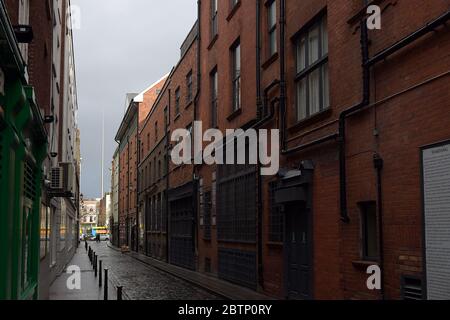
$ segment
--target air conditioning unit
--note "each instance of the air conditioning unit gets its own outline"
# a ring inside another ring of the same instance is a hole
[[[65,193],[69,193],[74,194],[74,168],[72,163],[60,163],[58,167],[52,168],[51,173],[51,189],[57,190],[59,192]]]

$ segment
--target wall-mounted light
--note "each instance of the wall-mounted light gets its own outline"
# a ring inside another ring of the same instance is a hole
[[[45,116],[44,119],[44,123],[49,124],[49,123],[53,123],[55,119],[56,118],[52,115],[48,115],[50,116]]]
[[[16,25],[18,26],[14,26],[14,30],[18,43],[27,43],[27,44],[31,43],[34,37],[33,31],[31,26],[29,25]]]

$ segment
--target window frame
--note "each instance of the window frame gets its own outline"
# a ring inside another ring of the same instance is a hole
[[[267,12],[267,21],[268,43],[268,48],[269,58],[278,53],[278,40],[277,36],[278,12],[277,4],[276,0],[270,0],[265,4]],[[273,5],[275,8],[275,14],[274,18],[275,22],[272,26],[271,23],[271,11]],[[274,37],[275,40],[274,47],[272,42],[273,38],[271,37]]]
[[[181,92],[180,87],[177,87],[176,91],[175,89],[175,115],[176,117],[180,115],[180,106]]]
[[[218,10],[219,0],[211,0],[210,3],[210,14],[211,34],[211,40],[213,40],[217,35],[218,37]]]
[[[210,73],[210,77],[211,99],[211,126],[212,128],[216,128],[218,124],[218,94],[219,90],[218,83],[218,70],[217,66],[215,67],[214,67]]]
[[[187,104],[191,103],[193,99],[193,74],[191,69],[188,74],[186,76],[186,86],[187,90],[186,95]]]
[[[369,261],[378,262],[380,257],[379,256],[379,241],[378,226],[377,203],[374,201],[368,201],[366,202],[362,202],[358,204],[360,212],[360,217],[361,251],[361,258],[365,261]],[[375,220],[374,230],[372,230],[372,233],[376,238],[371,240],[375,241],[375,255],[371,255],[369,252],[369,241],[368,222],[368,218],[367,216],[370,211],[368,210],[373,210],[372,214],[374,215],[373,217]]]
[[[230,52],[231,50],[231,59],[232,91],[232,113],[236,112],[242,109],[242,81],[241,77],[242,71],[242,54],[240,38],[238,38],[231,47]],[[239,47],[239,69],[237,68],[238,62],[237,55],[238,49]]]
[[[328,25],[327,27],[328,19],[326,12],[316,17],[307,25],[300,30],[293,38],[295,61],[295,99],[296,121],[298,123],[306,120],[322,112],[327,110],[331,107],[330,102],[330,92],[329,69],[328,63],[329,59]],[[315,72],[319,69],[319,111],[311,113],[310,86],[309,76]],[[310,63],[310,54],[309,34],[317,27],[319,28],[318,41],[319,46],[318,51],[318,59],[312,63]],[[305,80],[306,85],[305,92],[306,108],[304,111],[304,116],[300,115],[299,87],[300,83]],[[305,65],[303,69],[299,71],[299,51],[302,39],[305,39],[304,52]],[[325,95],[324,76],[325,69],[327,71],[328,77],[328,106],[325,106],[324,95]],[[327,45],[325,53],[324,40],[325,31],[326,32]]]

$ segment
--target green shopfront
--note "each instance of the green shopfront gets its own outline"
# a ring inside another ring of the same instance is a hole
[[[0,145],[0,300],[11,299],[38,299],[38,282],[40,254],[40,210],[42,186],[42,165],[47,153],[47,135],[39,109],[35,101],[33,88],[27,85],[27,75],[12,27],[6,13],[3,0],[0,4]]]

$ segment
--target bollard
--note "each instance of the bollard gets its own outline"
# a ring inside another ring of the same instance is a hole
[[[102,287],[102,260],[100,260],[99,263],[99,287]]]
[[[122,296],[123,286],[118,286],[117,289],[117,299],[118,301],[122,301]]]
[[[97,260],[97,256],[98,255],[94,254],[94,265],[95,277],[99,276],[98,275],[98,269]]]
[[[105,268],[104,273],[105,271],[104,278],[104,299],[105,301],[108,300],[108,268]]]

